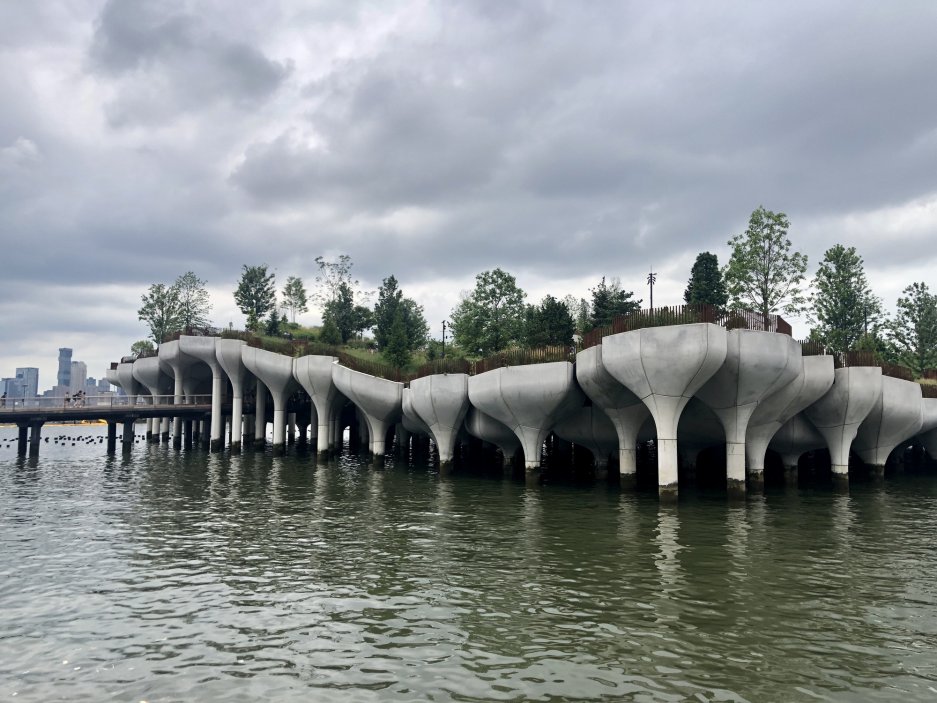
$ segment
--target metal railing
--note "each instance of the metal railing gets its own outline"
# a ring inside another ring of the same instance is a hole
[[[6,412],[67,411],[79,409],[145,408],[158,407],[175,407],[174,395],[156,395],[142,394],[135,397],[135,404],[130,404],[130,398],[125,395],[115,395],[72,397],[7,398],[0,401],[0,413]],[[211,395],[191,395],[183,399],[180,405],[211,406]]]
[[[583,335],[582,348],[586,349],[601,343],[604,337],[613,334],[647,328],[699,323],[711,323],[730,329],[748,329],[775,332],[792,336],[791,325],[777,315],[769,315],[767,329],[761,314],[753,311],[741,309],[723,309],[709,304],[689,304],[686,305],[659,307],[637,311],[631,314],[618,316],[608,325],[597,327]]]

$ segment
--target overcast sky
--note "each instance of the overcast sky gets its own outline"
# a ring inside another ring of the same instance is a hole
[[[547,294],[585,296],[601,276],[616,276],[647,303],[646,273],[658,270],[655,304],[679,304],[696,254],[709,249],[726,262],[729,237],[744,230],[750,212],[759,205],[789,214],[793,245],[809,256],[811,276],[825,249],[836,243],[855,246],[865,260],[869,279],[890,309],[904,285],[920,279],[937,288],[937,1],[716,2],[588,2],[274,0],[0,1],[0,376],[12,376],[16,366],[39,366],[41,389],[54,385],[57,348],[68,345],[96,378],[148,331],[135,315],[145,288],[192,270],[210,285],[214,324],[244,326],[232,296],[243,264],[269,264],[281,285],[290,274],[313,283],[316,256],[350,255],[363,286],[374,289],[391,273],[424,308],[434,334],[479,271],[499,266],[514,274],[532,302]],[[312,310],[299,321],[317,324],[320,311]],[[795,322],[795,336],[806,335],[807,325]]]

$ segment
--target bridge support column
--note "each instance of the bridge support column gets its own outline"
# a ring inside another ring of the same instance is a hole
[[[134,440],[134,419],[123,419],[122,440],[122,451],[125,453],[130,453]]]
[[[243,444],[246,448],[252,446],[254,434],[255,415],[244,415],[243,436]]]
[[[193,445],[193,421],[189,419],[183,420],[183,445],[185,449],[191,449]]]
[[[295,443],[296,439],[296,423],[297,425],[296,413],[287,413],[287,442],[291,445]]]
[[[225,386],[225,379],[220,368],[216,364],[213,368],[211,407],[211,430],[209,446],[209,450],[213,452],[219,451],[224,448],[224,419],[222,409],[222,398]]]
[[[170,440],[170,429],[171,421],[169,417],[163,417],[160,422],[160,436],[159,441],[165,444],[168,444]]]
[[[39,454],[39,446],[41,439],[41,430],[43,422],[34,422],[30,424],[29,449],[29,457],[37,457]]]
[[[255,411],[254,446],[264,447],[266,434],[266,399],[267,389],[265,384],[257,378],[256,387]]]
[[[28,432],[29,430],[28,425],[22,424],[24,425],[18,425],[18,437],[17,452],[20,457],[26,456],[27,452]]]
[[[233,397],[232,402],[231,431],[231,438],[230,445],[232,450],[237,451],[241,449],[242,438],[243,412],[243,399],[239,394]]]
[[[116,443],[117,431],[116,433],[117,426],[115,421],[108,421],[107,426],[107,445],[106,450],[108,455],[113,455],[116,451]],[[152,441],[152,435],[149,440]],[[158,433],[156,433],[157,439],[158,437]]]

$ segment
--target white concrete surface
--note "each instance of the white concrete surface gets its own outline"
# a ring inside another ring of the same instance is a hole
[[[854,450],[866,464],[870,465],[876,473],[882,474],[889,455],[896,447],[918,433],[923,425],[923,409],[921,388],[918,383],[885,376],[882,376],[882,392],[868,415],[859,427],[853,445]]]
[[[441,466],[451,464],[457,436],[469,407],[468,374],[435,374],[410,381],[409,393],[412,408],[427,425],[436,444]]]
[[[241,448],[242,436],[247,433],[243,431],[243,404],[245,369],[241,356],[241,349],[245,344],[244,340],[218,338],[215,344],[215,355],[218,363],[224,371],[232,386],[232,424],[231,428],[232,440],[232,448],[236,450]]]
[[[399,421],[402,413],[402,398],[403,384],[376,377],[349,369],[339,364],[334,364],[332,368],[334,382],[339,391],[353,403],[365,414],[369,432],[369,449],[375,457],[385,456],[386,436],[391,425]]]
[[[244,345],[241,349],[241,357],[246,369],[260,381],[270,393],[274,404],[273,425],[273,448],[279,452],[285,445],[286,406],[289,397],[297,387],[293,374],[293,361],[292,357]],[[257,398],[258,420],[264,416],[260,414],[261,397],[260,385],[258,384]]]
[[[317,432],[317,452],[324,453],[330,449],[329,423],[333,413],[333,405],[337,400],[339,392],[334,383],[332,368],[337,359],[331,356],[317,355],[307,355],[293,360],[293,376],[311,398],[315,415],[313,419]]]

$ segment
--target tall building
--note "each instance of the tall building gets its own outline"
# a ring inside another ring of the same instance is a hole
[[[20,395],[20,397],[33,398],[38,395],[38,378],[39,370],[35,367],[24,367],[22,368],[16,368],[16,378],[17,382],[21,383],[24,395]]]
[[[85,362],[77,361],[72,361],[70,365],[70,392],[74,394],[83,389],[87,378],[87,367]]]
[[[71,387],[71,366],[72,348],[60,348],[59,353],[58,361],[57,386]]]

